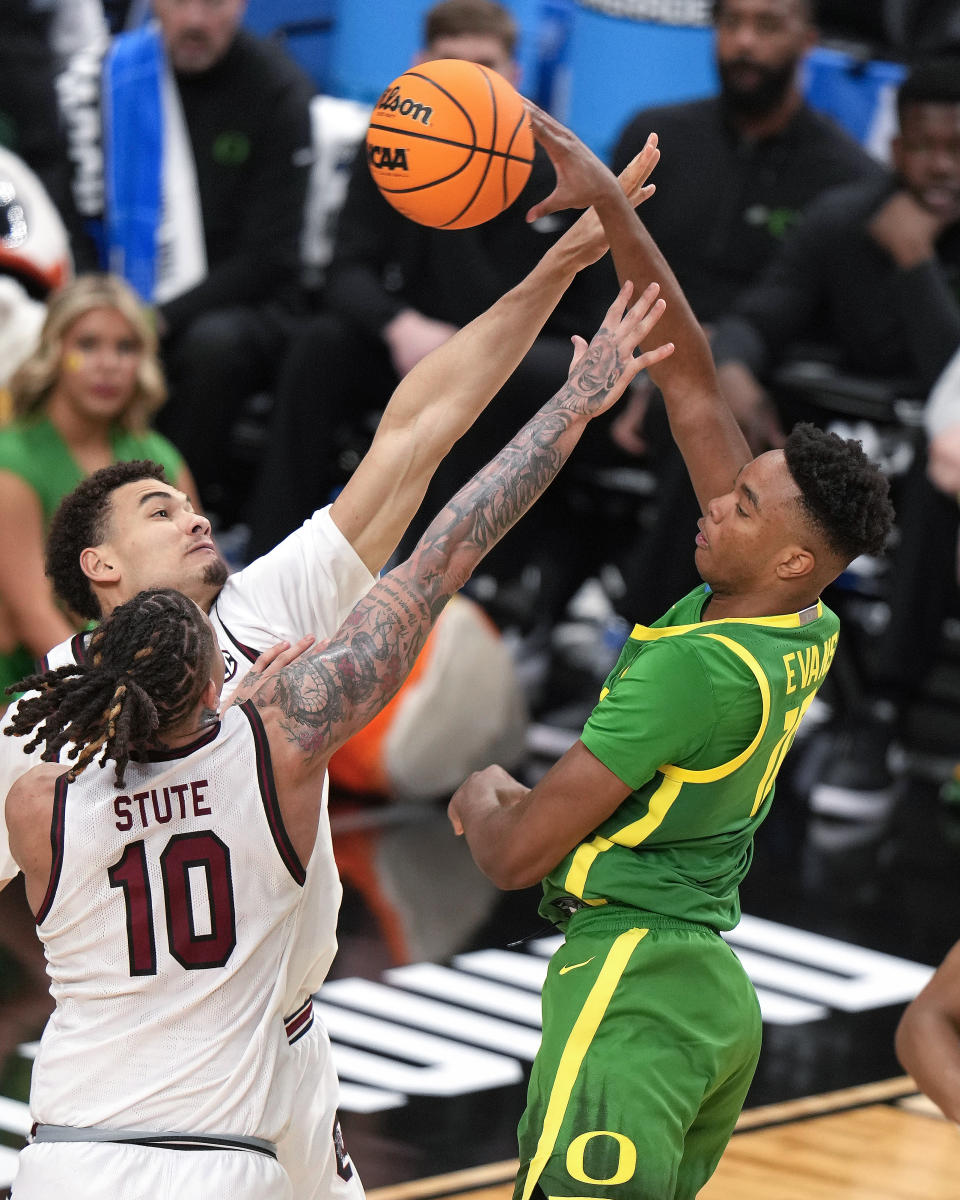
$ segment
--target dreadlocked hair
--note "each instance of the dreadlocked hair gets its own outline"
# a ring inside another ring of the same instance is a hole
[[[883,552],[893,524],[894,512],[889,496],[889,483],[878,467],[870,462],[858,440],[842,438],[808,423],[799,423],[791,432],[784,447],[787,466],[801,493],[800,503],[808,518],[825,539],[829,547],[847,563],[862,554],[878,555]]]
[[[162,466],[149,460],[133,460],[112,464],[95,472],[85,479],[61,502],[52,519],[47,537],[46,574],[50,577],[57,597],[72,611],[87,619],[96,620],[101,616],[98,601],[80,564],[82,550],[101,543],[106,535],[112,495],[119,487],[145,479],[168,483]]]
[[[122,787],[127,763],[155,745],[162,735],[190,713],[209,679],[214,650],[213,637],[199,607],[174,589],[151,589],[117,607],[89,639],[87,665],[72,664],[25,678],[7,691],[27,691],[4,732],[12,736],[35,735],[25,747],[27,753],[44,744],[43,759],[55,762],[66,745],[73,743],[66,756],[76,762],[66,774],[72,782],[101,750],[100,767],[112,760],[116,765],[116,786]]]

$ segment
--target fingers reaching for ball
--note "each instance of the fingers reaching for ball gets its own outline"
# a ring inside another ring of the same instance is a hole
[[[572,249],[582,267],[597,261],[608,250],[608,240],[599,217],[591,205],[566,232],[561,240],[568,249]],[[654,194],[655,186],[646,182],[659,161],[660,155],[657,135],[651,132],[644,147],[627,165],[618,178],[619,184],[632,206],[636,207]],[[544,203],[548,203],[558,194],[556,190]],[[532,212],[536,213],[542,206],[537,206]]]
[[[650,133],[641,151],[627,164],[618,177],[621,187],[634,207],[638,206],[653,195],[656,189],[654,184],[646,183],[660,159],[660,151],[658,147],[658,136],[654,133]]]
[[[554,166],[557,178],[556,186],[551,194],[527,212],[527,221],[531,222],[544,215],[568,208],[585,208],[591,205],[605,189],[616,186],[616,181],[606,166],[574,133],[530,101],[525,101],[534,137],[544,147]]]
[[[659,284],[651,283],[629,309],[633,293],[632,283],[627,281],[608,310],[602,325],[586,347],[580,339],[575,339],[575,352],[568,376],[570,406],[592,418],[609,409],[622,395],[639,372],[661,361],[674,352],[674,344],[669,342],[638,354],[637,350],[648,340],[665,309],[665,303],[659,296]]]

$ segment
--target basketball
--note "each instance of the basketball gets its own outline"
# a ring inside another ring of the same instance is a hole
[[[478,225],[498,215],[515,200],[528,179],[534,155],[533,137],[521,97],[505,78],[484,66],[465,60],[443,59],[419,64],[394,80],[379,98],[371,117],[366,140],[368,166],[381,193],[394,208],[418,224],[445,229],[460,229]]]

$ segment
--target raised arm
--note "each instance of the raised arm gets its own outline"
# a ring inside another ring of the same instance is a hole
[[[372,573],[378,572],[390,557],[420,505],[437,466],[506,382],[531,346],[577,272],[597,261],[608,249],[603,229],[593,212],[587,212],[551,246],[533,271],[495,304],[417,364],[399,383],[383,414],[370,449],[332,506],[331,516]],[[630,204],[638,204],[653,192],[645,183],[659,156],[653,139],[621,175]]]
[[[673,436],[683,456],[701,507],[714,497],[728,491],[738,471],[753,455],[720,391],[707,340],[667,262],[631,207],[625,203],[611,173],[571,131],[531,104],[533,132],[553,160],[559,180],[555,191],[527,214],[529,219],[568,207],[581,207],[591,201],[603,224],[620,281],[631,280],[637,293],[651,280],[657,280],[668,308],[656,335],[677,344],[676,354],[649,369],[650,376],[663,393]]]
[[[589,346],[579,338],[567,382],[492,461],[459,491],[428,528],[409,559],[389,573],[360,601],[335,637],[320,649],[297,660],[259,690],[253,702],[264,711],[288,831],[298,853],[308,853],[316,833],[318,806],[315,778],[335,749],[378,713],[399,689],[448,599],[466,582],[481,559],[536,500],[560,470],[590,420],[611,407],[638,371],[670,355],[673,347],[665,345],[633,358],[636,347],[649,336],[664,310],[653,284],[631,310],[625,312],[631,289],[624,287]]]
[[[904,1012],[896,1032],[895,1046],[898,1059],[924,1093],[932,1099],[950,1120],[960,1123],[960,943],[956,943],[926,986]]]

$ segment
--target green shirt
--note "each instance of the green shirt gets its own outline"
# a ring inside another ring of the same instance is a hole
[[[753,835],[771,807],[775,777],[803,715],[824,678],[835,653],[839,629],[837,617],[821,603],[799,613],[771,617],[721,620],[699,619],[710,590],[701,584],[650,627],[635,626],[580,737],[586,747],[633,791],[611,816],[546,877],[541,912],[549,919],[563,922],[568,899],[593,906],[614,903],[730,929],[740,920],[738,887],[751,863]]]
[[[84,479],[85,473],[73,458],[65,441],[47,417],[17,419],[0,429],[0,468],[22,478],[37,494],[42,509],[44,529],[46,530],[61,500]],[[154,431],[137,434],[115,427],[111,434],[113,462],[148,458],[161,464],[172,481],[178,476],[184,465],[184,459],[168,440]],[[0,654],[0,706],[5,701],[2,690],[34,669],[33,655],[22,645],[8,654]]]

